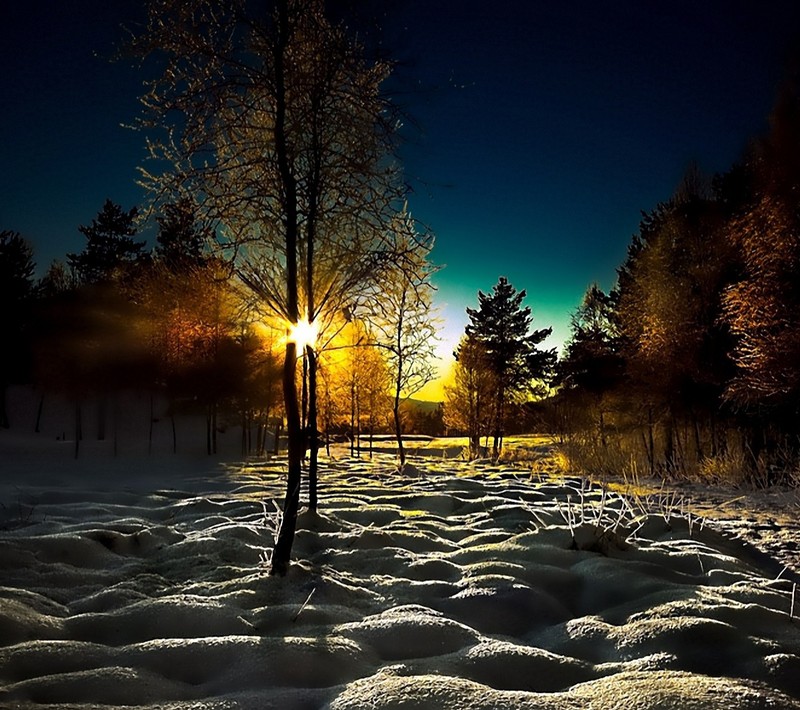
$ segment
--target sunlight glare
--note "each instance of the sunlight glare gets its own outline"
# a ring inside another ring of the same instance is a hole
[[[288,341],[296,343],[298,350],[302,352],[309,345],[313,347],[315,345],[318,333],[316,323],[310,323],[304,319],[299,321],[295,324],[290,326]]]

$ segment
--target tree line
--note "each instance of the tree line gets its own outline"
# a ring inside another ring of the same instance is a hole
[[[753,141],[729,170],[708,178],[695,167],[690,168],[671,197],[644,214],[613,288],[607,293],[593,284],[572,318],[572,336],[558,365],[559,393],[544,407],[550,426],[568,442],[576,459],[597,472],[620,470],[673,477],[691,475],[713,480],[766,484],[788,482],[800,459],[800,210],[800,97],[795,77],[781,89],[766,133]]]
[[[91,223],[78,229],[85,239],[84,249],[53,262],[39,279],[32,245],[16,231],[0,231],[0,287],[6,308],[6,344],[3,349],[0,426],[20,425],[6,409],[6,393],[11,384],[34,385],[42,397],[37,421],[24,423],[38,429],[48,395],[65,395],[74,401],[76,454],[82,437],[112,438],[115,425],[114,401],[124,391],[144,392],[167,401],[170,420],[181,414],[206,414],[206,447],[209,454],[217,453],[217,432],[231,424],[242,425],[242,455],[263,454],[276,445],[284,417],[280,386],[280,356],[287,329],[254,306],[228,263],[210,248],[215,238],[197,219],[197,208],[188,200],[166,204],[156,220],[155,246],[150,251],[141,239],[137,208],[127,210],[108,199]],[[408,297],[398,308],[397,293],[388,288],[385,299],[372,301],[376,313],[357,318],[345,313],[314,347],[319,359],[319,422],[324,444],[334,437],[351,439],[357,455],[361,438],[395,431],[440,430],[422,414],[404,402],[430,378],[429,342],[412,348],[431,331],[428,247],[415,253],[421,270],[408,272],[425,294],[425,309],[419,299]],[[97,408],[97,432],[82,431],[82,409],[90,400]],[[413,344],[407,346],[402,328],[392,329],[398,318],[414,319]],[[308,377],[299,382],[303,424],[308,417]],[[401,294],[411,279],[396,278],[392,285]],[[405,228],[412,229],[412,220],[405,214]],[[398,357],[409,361],[398,367]]]
[[[403,464],[401,403],[429,378],[431,274],[432,235],[418,231],[405,206],[408,191],[396,153],[402,117],[386,86],[394,68],[369,22],[354,29],[340,17],[331,17],[323,0],[276,0],[267,4],[214,0],[148,0],[146,23],[132,30],[119,54],[150,72],[137,126],[145,135],[149,156],[139,179],[152,199],[146,210],[180,222],[176,229],[196,224],[214,249],[199,260],[183,258],[185,243],[172,250],[172,234],[162,223],[157,258],[144,260],[128,219],[133,215],[110,203],[85,233],[89,241],[84,252],[68,256],[68,267],[50,270],[40,291],[59,291],[36,318],[47,318],[45,332],[59,348],[39,348],[41,367],[36,376],[49,382],[100,385],[143,376],[183,395],[186,387],[200,389],[208,410],[209,447],[213,449],[214,423],[222,399],[233,398],[242,412],[262,411],[277,390],[288,443],[286,497],[270,571],[286,573],[296,523],[303,461],[308,456],[309,508],[316,511],[320,422],[332,421],[336,391],[324,353],[339,351],[343,339],[370,375],[349,375],[350,421],[376,423],[378,401],[370,389],[387,379],[391,414]],[[253,324],[259,322],[281,335],[265,347]],[[101,354],[115,350],[133,366],[117,369]],[[95,269],[111,252],[117,259],[110,271]],[[61,360],[63,355],[78,365],[66,376]],[[191,204],[191,217],[169,213]],[[260,373],[258,388],[242,381]],[[114,221],[115,234],[102,233]]]

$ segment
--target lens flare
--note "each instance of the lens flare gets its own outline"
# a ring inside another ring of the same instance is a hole
[[[314,346],[318,335],[317,325],[314,322],[310,323],[306,320],[300,320],[295,324],[291,325],[289,329],[288,341],[296,343],[298,350],[302,352],[308,346]]]

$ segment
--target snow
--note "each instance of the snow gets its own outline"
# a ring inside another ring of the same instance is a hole
[[[413,477],[399,476],[391,454],[351,459],[344,454],[322,459],[320,513],[302,513],[288,576],[268,577],[263,560],[271,542],[271,511],[283,494],[283,461],[140,452],[118,457],[88,445],[76,462],[70,443],[0,433],[0,706],[18,708],[95,708],[119,705],[147,708],[436,708],[630,708],[800,708],[800,599],[794,599],[798,577],[761,551],[718,526],[665,509],[643,512],[640,505],[575,478],[532,477],[529,470],[507,464],[475,463],[412,452]]]

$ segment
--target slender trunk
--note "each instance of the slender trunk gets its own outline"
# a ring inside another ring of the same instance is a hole
[[[694,438],[696,457],[697,462],[700,462],[704,457],[699,419],[694,413],[692,419]]]
[[[356,454],[359,459],[361,456],[361,415],[360,402],[356,400]]]
[[[274,455],[279,455],[280,451],[280,440],[282,433],[283,424],[283,420],[281,419],[275,424],[274,447]]]
[[[399,382],[397,390],[396,388],[393,409],[393,413],[395,433],[398,447],[399,466],[402,468],[406,460],[406,455],[403,442],[403,434],[400,407],[400,401]]]
[[[668,415],[664,430],[664,452],[663,456],[664,460],[665,470],[667,474],[673,474],[675,467],[674,426],[674,422],[671,415]]]
[[[277,0],[277,38],[273,56],[275,71],[275,117],[273,130],[279,175],[283,191],[283,200],[285,215],[285,233],[287,316],[292,326],[298,322],[298,275],[297,252],[298,239],[297,184],[291,166],[287,144],[287,95],[285,81],[285,58],[291,38],[292,30],[290,26],[288,0]],[[286,491],[282,518],[273,551],[270,571],[271,575],[285,575],[289,566],[296,527],[302,474],[303,441],[296,385],[296,344],[287,341],[285,354],[282,383],[288,435],[288,465]]]
[[[356,398],[355,393],[355,380],[354,377],[351,381],[351,389],[350,425],[350,456],[353,457],[355,452],[355,440],[356,436],[355,427]]]
[[[304,349],[302,356],[302,370],[301,393],[301,428],[305,431],[308,425],[309,390],[308,383],[308,362],[306,349]]]
[[[599,404],[599,430],[601,445],[603,449],[607,449],[607,441],[604,416],[604,411],[601,404]]]
[[[480,457],[480,434],[470,436],[470,459],[474,460]]]
[[[273,551],[270,574],[284,576],[288,570],[299,508],[302,468],[303,448],[299,406],[296,387],[296,345],[290,341],[286,347],[283,380],[283,388],[287,422],[288,446],[288,464],[287,485],[280,527]]]
[[[318,452],[319,448],[317,398],[316,394],[317,386],[317,371],[318,367],[316,355],[312,347],[307,346],[308,366],[309,390],[308,432],[309,456],[308,478],[309,492],[309,510],[316,514],[318,501]]]
[[[396,365],[393,410],[395,432],[398,448],[399,465],[401,470],[405,463],[406,457],[403,441],[403,434],[400,407],[404,365],[403,337],[405,312],[407,293],[404,287],[401,297],[397,327],[395,334],[396,338],[394,344],[397,361]]]
[[[325,443],[326,453],[329,458],[331,454],[330,451],[330,424],[326,418],[325,429]]]

